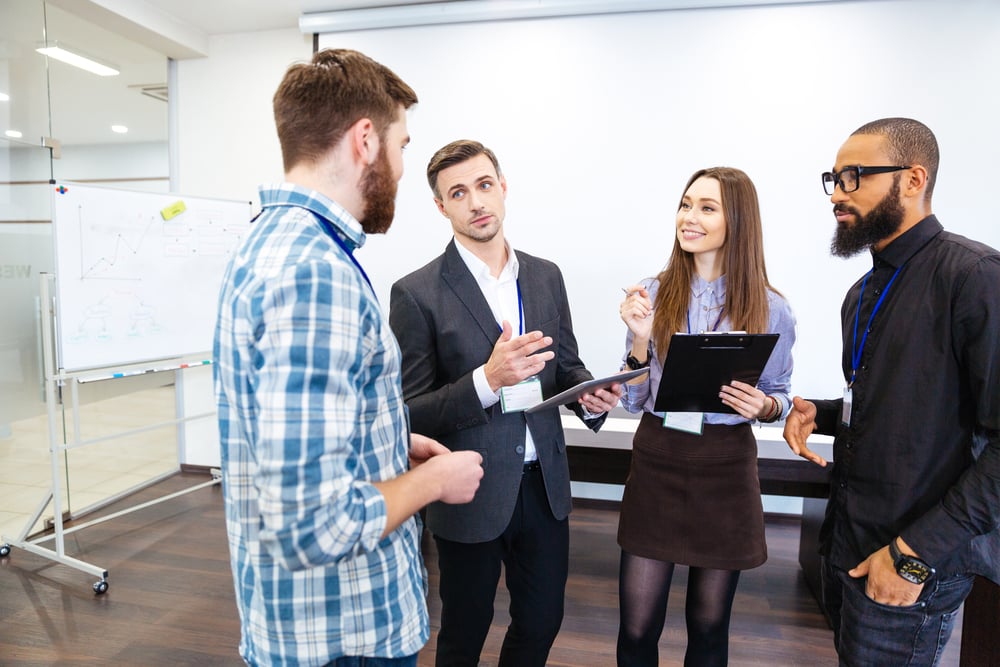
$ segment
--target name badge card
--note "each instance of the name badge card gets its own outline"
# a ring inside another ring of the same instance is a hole
[[[852,403],[853,392],[851,387],[846,387],[843,396],[841,421],[843,425],[849,427],[851,423]]]
[[[541,383],[537,377],[527,379],[516,385],[501,387],[500,394],[501,409],[505,413],[523,411],[541,402],[542,396]]]
[[[664,427],[699,435],[703,433],[704,414],[700,412],[665,412],[663,423]]]

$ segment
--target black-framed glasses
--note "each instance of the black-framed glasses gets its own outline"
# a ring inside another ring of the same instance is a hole
[[[910,168],[910,166],[868,166],[855,165],[844,167],[840,172],[824,172],[821,176],[825,193],[833,196],[837,184],[845,194],[858,190],[861,176],[868,175],[894,172]]]

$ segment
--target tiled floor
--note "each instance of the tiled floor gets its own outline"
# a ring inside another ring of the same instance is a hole
[[[176,426],[164,427],[71,448],[61,456],[60,477],[65,510],[77,513],[178,467]],[[52,487],[52,472],[47,414],[43,414],[12,423],[10,433],[0,439],[0,535],[16,540]],[[86,442],[173,419],[175,415],[174,386],[165,386],[135,392],[82,405],[79,411],[80,442]],[[51,503],[42,515],[44,520],[54,516]],[[73,421],[67,415],[66,431],[72,434]],[[41,529],[40,521],[32,530]],[[64,427],[60,418],[57,426]]]

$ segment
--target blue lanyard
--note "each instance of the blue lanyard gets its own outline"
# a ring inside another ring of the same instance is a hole
[[[868,279],[873,273],[874,269],[870,270],[865,276],[862,284],[857,307],[853,334],[852,347],[852,368],[851,377],[848,387],[852,386],[856,377],[856,372],[861,360],[862,354],[873,319],[880,308],[896,278],[906,262],[898,267],[888,282],[881,295],[875,305],[872,312],[869,317],[862,337],[860,347],[857,343],[857,334],[862,300],[866,284]]]
[[[366,272],[354,256],[352,251],[348,247],[334,228],[330,221],[322,217],[319,218],[325,229],[335,242],[348,256],[368,285],[371,290],[373,296],[378,304],[378,299],[373,286]]]
[[[523,335],[523,328],[524,324],[522,294],[518,278],[515,282],[516,288],[518,307],[519,323],[518,332],[518,336]],[[497,323],[501,332],[503,331],[502,324]]]
[[[712,332],[717,331],[723,317],[724,311],[724,306],[723,306],[715,323],[711,330]],[[686,313],[687,317],[687,330],[690,335],[691,332],[691,327],[690,312]]]

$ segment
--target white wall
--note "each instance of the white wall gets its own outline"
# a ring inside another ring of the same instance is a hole
[[[820,173],[832,167],[838,147],[860,124],[882,116],[909,115],[925,122],[937,133],[943,156],[934,207],[946,227],[1000,246],[1000,227],[980,210],[980,195],[993,190],[991,162],[1000,145],[1000,96],[991,82],[1000,66],[1000,3],[991,0],[945,3],[934,0],[872,0],[861,2],[672,11],[412,28],[322,35],[319,45],[354,47],[389,65],[415,88],[422,102],[409,120],[413,142],[408,150],[395,225],[386,238],[375,238],[358,255],[386,303],[390,282],[440,253],[450,235],[447,221],[435,211],[423,174],[430,154],[446,142],[462,137],[479,139],[496,150],[509,182],[506,231],[515,246],[556,260],[565,274],[583,359],[596,374],[617,370],[623,350],[624,328],[617,315],[622,286],[656,273],[667,260],[673,239],[674,213],[686,178],[698,168],[719,164],[743,168],[755,181],[760,194],[770,279],[789,299],[799,320],[793,391],[812,397],[834,397],[841,392],[839,308],[844,290],[871,265],[866,255],[847,261],[830,257],[828,249],[834,226],[829,199],[821,192]]]
[[[178,61],[176,94],[178,98],[177,138],[179,174],[175,174],[178,193],[253,201],[255,210],[259,207],[257,184],[283,181],[281,154],[274,126],[271,99],[288,66],[294,62],[312,58],[312,39],[293,29],[218,36],[211,38],[208,58]],[[214,420],[198,420],[187,425],[184,430],[180,461],[186,464],[216,467],[220,462],[217,427]],[[179,394],[184,414],[193,415],[215,408],[209,368],[178,373]]]
[[[674,11],[368,31],[320,36],[320,46],[355,47],[391,67],[416,89],[421,101],[408,120],[412,137],[393,228],[385,237],[373,237],[359,254],[386,309],[390,283],[439,254],[450,237],[448,222],[435,211],[423,174],[430,155],[444,143],[462,137],[479,139],[496,150],[509,182],[507,234],[516,247],[555,260],[565,272],[582,356],[595,374],[616,370],[622,353],[624,329],[616,315],[621,286],[660,270],[671,250],[673,213],[687,177],[698,168],[722,163],[744,169],[759,187],[771,281],[789,298],[799,320],[793,391],[811,397],[837,396],[840,390],[839,307],[844,290],[868,268],[868,258],[836,259],[827,254],[834,223],[818,175],[832,166],[839,145],[862,123],[882,116],[905,115],[924,121],[936,132],[943,152],[934,208],[947,228],[1000,247],[1000,228],[981,204],[993,189],[991,162],[1000,148],[1000,98],[993,83],[1000,64],[1000,3],[990,0],[943,3],[933,0],[870,0],[863,2]],[[208,59],[178,62],[180,192],[256,201],[255,185],[281,179],[281,161],[271,115],[271,97],[289,63],[310,57],[312,41],[292,30],[213,37]],[[213,442],[189,462],[218,456]]]
[[[178,158],[177,191],[187,194],[258,202],[257,185],[261,183],[280,183],[283,179],[281,155],[273,120],[272,97],[289,65],[297,61],[308,61],[312,54],[312,38],[293,29],[213,36],[211,40],[208,58],[177,61],[177,88],[170,93],[177,96],[177,142]]]
[[[166,142],[141,142],[116,145],[74,145],[61,147],[61,159],[53,161],[55,180],[68,180],[97,181],[102,186],[152,192],[167,192],[169,188],[168,148]]]

